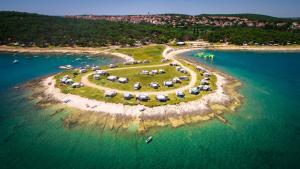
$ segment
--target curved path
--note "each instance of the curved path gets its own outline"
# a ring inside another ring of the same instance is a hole
[[[81,82],[86,86],[96,88],[100,90],[112,90],[117,92],[118,93],[122,93],[122,94],[126,93],[130,93],[135,95],[144,94],[154,95],[161,94],[173,94],[180,90],[183,91],[187,90],[195,86],[197,82],[197,73],[193,70],[188,67],[185,66],[180,62],[173,57],[178,53],[174,52],[173,53],[173,49],[167,46],[163,52],[163,54],[162,54],[164,58],[172,60],[174,62],[175,62],[187,71],[190,75],[190,80],[189,84],[182,87],[170,90],[164,91],[150,92],[145,91],[143,92],[135,91],[131,91],[121,90],[113,88],[106,87],[99,85],[93,83],[88,80],[88,76],[89,76],[95,72],[89,73],[83,76]],[[165,63],[165,64],[154,65],[140,66],[127,67],[121,68],[105,69],[105,71],[120,70],[129,69],[144,68],[148,68],[159,67],[169,65],[169,63]]]

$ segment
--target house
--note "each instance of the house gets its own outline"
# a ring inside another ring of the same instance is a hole
[[[189,80],[189,77],[187,76],[180,76],[179,79],[183,81],[185,81]]]
[[[128,78],[120,77],[118,80],[119,83],[128,83]]]
[[[154,75],[158,74],[158,70],[151,70],[151,74]]]
[[[124,99],[129,100],[133,98],[134,96],[130,93],[124,93]]]
[[[148,70],[144,70],[140,73],[144,75],[149,75],[149,71]]]
[[[114,64],[110,64],[109,67],[112,68],[116,68],[118,66]]]
[[[125,65],[130,65],[135,64],[133,62],[129,61],[122,63]]]
[[[70,78],[69,75],[65,75],[64,77],[60,79],[60,82],[66,84],[66,81]]]
[[[182,46],[186,44],[184,43],[186,42],[180,41],[176,43],[178,46]]]
[[[86,65],[85,68],[85,69],[89,69],[90,67],[90,65]]]
[[[77,88],[85,86],[82,84],[84,83],[79,82],[81,83],[76,82],[71,85],[73,88]]]
[[[92,71],[95,71],[100,69],[100,67],[98,66],[93,66],[92,69]]]
[[[65,84],[70,85],[74,83],[75,82],[71,79],[67,79],[65,82]]]
[[[140,82],[138,82],[134,84],[134,89],[137,90],[138,90],[142,87]]]
[[[209,72],[205,72],[203,75],[203,76],[208,77],[212,76],[211,75],[211,73]]]
[[[93,75],[93,76],[95,80],[100,80],[100,75],[98,74],[97,74]]]
[[[85,68],[81,68],[80,70],[79,68],[79,73],[86,73],[87,71],[87,69]]]
[[[199,88],[199,90],[204,91],[211,91],[212,90],[210,86],[208,85],[201,85],[197,88]]]
[[[138,95],[136,99],[140,101],[146,101],[150,100],[150,98],[148,94],[142,94]]]
[[[103,70],[96,70],[96,74],[103,76],[109,75],[109,73]]]
[[[108,75],[107,80],[111,81],[115,81],[119,78],[116,76],[109,76]]]
[[[197,65],[196,70],[201,71],[203,70],[203,68],[199,66],[198,67]]]
[[[165,102],[169,100],[168,96],[166,95],[160,94],[156,96],[156,99],[161,102]]]
[[[163,69],[159,69],[159,73],[162,74],[166,73],[165,72],[165,70]]]
[[[171,87],[173,86],[173,81],[164,81],[164,86]]]
[[[201,85],[209,85],[210,83],[210,82],[204,79],[202,80],[201,81]]]
[[[189,90],[189,92],[190,94],[197,95],[200,93],[200,90],[196,87],[192,88]]]
[[[155,89],[157,89],[161,86],[159,84],[155,82],[152,82],[148,85],[151,87]]]
[[[110,97],[111,98],[117,95],[116,91],[110,90],[109,91],[105,91],[104,96],[106,97]]]
[[[176,66],[176,70],[179,71],[181,71],[179,70],[183,67],[179,66]]]
[[[144,60],[143,63],[146,64],[151,62],[148,60]]]
[[[184,92],[182,91],[177,91],[176,94],[177,97],[184,98],[185,96]]]
[[[179,71],[182,73],[187,74],[187,71],[183,68],[182,67]]]
[[[173,83],[181,83],[181,82],[180,78],[176,77],[175,76],[172,80]]]

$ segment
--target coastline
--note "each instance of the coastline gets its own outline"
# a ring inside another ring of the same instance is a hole
[[[282,52],[299,52],[300,50],[300,45],[296,45],[280,46],[244,46],[233,45],[219,44],[215,44],[213,45],[208,47],[207,49],[214,50],[220,50],[237,51],[254,51],[271,52],[277,52],[275,51]]]
[[[40,84],[42,87],[42,102],[59,104],[86,112],[95,112],[93,113],[109,116],[113,119],[119,118],[124,119],[131,119],[122,127],[128,127],[130,123],[139,124],[138,130],[141,132],[145,132],[150,128],[169,125],[173,127],[178,127],[186,124],[209,120],[210,118],[215,118],[227,124],[227,120],[220,115],[226,111],[233,111],[241,105],[242,96],[238,93],[241,83],[232,77],[216,70],[212,70],[206,66],[193,62],[193,66],[200,65],[213,71],[211,72],[216,75],[217,79],[216,86],[217,84],[217,89],[211,93],[204,96],[196,100],[188,102],[184,102],[173,105],[165,105],[153,107],[148,107],[141,105],[126,105],[114,103],[109,103],[101,101],[93,100],[75,95],[61,93],[59,89],[55,87],[55,82],[51,76],[43,79]],[[169,51],[171,48],[167,47],[162,54],[166,58],[174,58],[184,52],[200,49],[198,48],[181,49]],[[71,115],[66,121],[75,121],[83,121],[79,117]],[[64,102],[67,100],[71,100],[66,103]],[[190,62],[186,59],[183,59],[187,62]],[[141,111],[142,108],[146,110]]]
[[[127,55],[119,53],[113,52],[108,52],[113,48],[101,48],[81,47],[57,47],[49,48],[29,47],[15,47],[2,45],[1,47],[0,45],[0,52],[4,52],[21,53],[40,54],[40,53],[45,54],[49,53],[52,54],[81,54],[100,55],[104,55],[115,56],[120,58],[126,61],[131,61],[135,60],[131,57]]]

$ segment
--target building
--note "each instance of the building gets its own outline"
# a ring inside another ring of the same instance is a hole
[[[148,70],[144,70],[140,73],[144,75],[149,75],[149,71]]]
[[[138,90],[142,87],[140,82],[138,82],[134,84],[134,89],[137,90]]]
[[[199,88],[199,90],[204,91],[211,91],[212,90],[210,86],[208,85],[201,85],[197,88]]]
[[[117,92],[110,90],[109,91],[105,91],[104,96],[106,97],[110,97],[111,98],[117,95]]]
[[[148,85],[151,87],[155,89],[157,89],[161,86],[159,84],[155,82],[152,82]]]
[[[158,70],[151,70],[151,74],[154,75],[158,74]]]
[[[96,74],[103,76],[109,75],[109,73],[103,70],[96,70]]]
[[[108,75],[107,80],[111,81],[115,81],[119,78],[116,76],[109,76]]]
[[[178,42],[177,43],[178,46],[182,46],[185,45],[185,42],[180,41]]]
[[[205,72],[203,75],[203,76],[208,77],[212,76],[211,75],[211,73],[209,72]]]
[[[124,99],[129,100],[133,98],[134,96],[130,93],[124,93]]]
[[[159,73],[162,74],[166,73],[165,72],[165,70],[163,69],[159,69]]]
[[[189,92],[190,94],[197,95],[200,93],[200,90],[196,87],[192,88],[189,90]]]
[[[87,71],[87,69],[85,68],[81,68],[80,70],[79,68],[79,73],[86,73]]]
[[[161,102],[165,102],[169,100],[168,96],[166,95],[160,94],[156,96],[156,99]]]
[[[184,98],[185,96],[184,92],[182,91],[177,91],[176,94],[177,97]]]
[[[171,87],[173,86],[173,81],[164,81],[164,86]]]
[[[142,101],[146,101],[150,100],[150,98],[148,94],[141,94],[137,96],[137,100]]]
[[[172,80],[173,83],[181,83],[181,81],[178,77],[174,77]]]
[[[116,68],[118,66],[114,64],[110,64],[109,67],[112,68]]]
[[[98,66],[93,66],[92,69],[92,71],[100,70],[100,67]]]
[[[210,82],[204,79],[201,80],[201,85],[209,85],[210,83]]]
[[[79,88],[84,86],[83,83],[79,82],[81,83],[76,82],[71,85],[73,88]]]
[[[99,74],[96,74],[94,75],[93,76],[95,80],[100,80],[100,76],[101,77]]]
[[[183,81],[185,81],[189,80],[189,77],[187,76],[180,76],[179,79]]]
[[[128,83],[129,79],[128,81],[128,78],[120,77],[118,80],[119,83]]]

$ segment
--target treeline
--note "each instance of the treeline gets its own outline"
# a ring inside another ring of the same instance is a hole
[[[5,44],[16,43],[23,44],[27,46],[33,45],[40,46],[46,46],[50,45],[57,46],[70,46],[74,45],[85,46],[123,45],[133,45],[137,43],[145,44],[150,43],[166,43],[175,38],[179,39],[188,34],[188,30],[184,29],[175,29],[165,26],[158,26],[143,24],[135,24],[123,22],[112,22],[101,20],[95,20],[71,19],[60,17],[14,12],[0,12],[0,43]]]
[[[300,44],[300,32],[294,31],[295,32],[285,31],[281,31],[272,29],[268,29],[240,27],[227,27],[225,28],[218,28],[206,29],[204,34],[203,32],[202,37],[202,38],[208,41],[213,42],[228,42],[234,44],[240,45],[245,44],[270,45],[281,45]]]
[[[135,24],[124,22],[112,22],[101,20],[89,20],[73,19],[61,17],[15,12],[0,12],[0,45],[7,45],[36,46],[42,47],[53,46],[91,46],[89,47],[112,45],[128,45],[132,46],[136,45],[152,43],[166,43],[173,40],[188,40],[203,39],[212,42],[230,42],[236,44],[250,43],[250,42],[263,44],[270,43],[277,43],[281,44],[296,43],[300,44],[300,32],[293,32],[274,30],[268,30],[256,28],[238,28],[230,27],[222,28],[198,26],[188,26],[175,28],[171,26],[158,26],[147,24]]]

